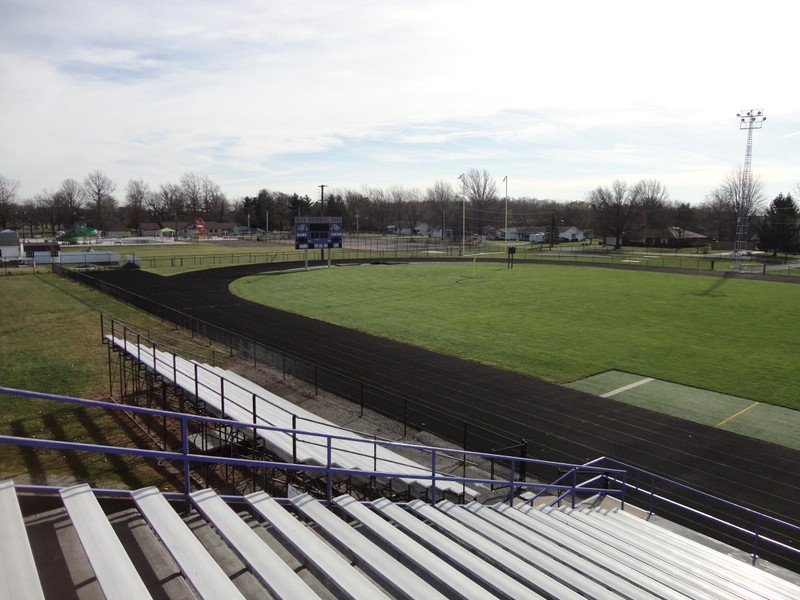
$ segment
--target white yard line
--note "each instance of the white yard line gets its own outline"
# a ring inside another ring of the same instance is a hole
[[[655,380],[653,378],[645,378],[638,381],[616,389],[601,395],[601,397],[606,398],[612,397],[617,394],[642,385]]]

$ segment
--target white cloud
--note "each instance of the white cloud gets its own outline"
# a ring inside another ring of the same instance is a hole
[[[743,158],[744,136],[736,133],[735,112],[746,106],[764,107],[770,118],[754,144],[754,169],[763,168],[768,189],[789,190],[798,156],[792,137],[800,128],[800,116],[794,104],[798,84],[785,64],[793,54],[794,25],[783,2],[677,2],[657,6],[633,1],[550,3],[524,1],[474,2],[307,2],[296,4],[275,1],[187,2],[8,1],[0,31],[0,110],[4,142],[0,155],[3,176],[19,180],[25,195],[101,168],[123,187],[127,179],[145,177],[153,184],[175,181],[187,170],[213,177],[233,198],[266,187],[313,194],[320,176],[333,185],[358,187],[368,182],[422,186],[472,167],[487,168],[519,182],[515,194],[570,199],[618,177],[647,174],[700,200]]]

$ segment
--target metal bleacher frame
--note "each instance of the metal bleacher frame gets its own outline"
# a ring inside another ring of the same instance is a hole
[[[399,503],[384,497],[365,502],[348,495],[333,497],[330,483],[319,497],[306,494],[278,498],[259,490],[245,496],[220,494],[213,489],[200,487],[191,475],[201,464],[217,462],[246,469],[260,466],[263,461],[191,453],[189,423],[203,421],[279,432],[277,428],[210,417],[0,387],[0,403],[7,396],[149,415],[178,421],[180,450],[160,450],[0,435],[0,443],[26,448],[127,456],[172,463],[183,476],[183,492],[161,492],[151,487],[134,490],[91,489],[86,483],[67,487],[0,484],[0,572],[14,572],[14,581],[0,581],[0,598],[8,585],[27,587],[18,597],[42,597],[25,546],[25,527],[15,499],[42,495],[61,499],[105,597],[150,597],[125,551],[114,538],[107,503],[118,500],[135,507],[178,567],[182,578],[199,597],[238,597],[230,588],[230,577],[209,562],[208,549],[197,544],[181,516],[196,510],[272,595],[281,598],[317,597],[295,570],[276,556],[256,529],[264,527],[287,548],[291,547],[317,581],[338,588],[343,595],[357,598],[450,597],[460,589],[469,597],[647,598],[649,593],[663,598],[798,597],[799,587],[758,568],[623,512],[626,472],[606,466],[550,464],[575,473],[560,483],[540,483],[472,478],[463,483],[471,486],[506,485],[511,489],[506,502],[490,505],[478,503],[460,504],[436,496]],[[273,464],[275,468],[316,471],[325,482],[353,470],[331,465]],[[534,507],[523,502],[521,493],[545,489],[555,493],[550,502]],[[612,509],[596,504],[586,509],[578,500],[617,499]],[[319,436],[327,447],[340,436],[304,431],[302,435]],[[443,479],[432,470],[426,477],[431,481]],[[242,517],[245,512],[256,520],[253,525]],[[30,563],[18,569],[14,566],[19,561]],[[424,477],[417,472],[399,475]],[[438,448],[426,448],[434,456]]]

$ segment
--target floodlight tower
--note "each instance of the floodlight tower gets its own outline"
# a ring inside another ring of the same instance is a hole
[[[742,178],[741,196],[737,218],[737,226],[734,255],[737,265],[741,267],[740,263],[742,254],[746,254],[748,239],[748,224],[750,211],[752,207],[752,177],[751,173],[752,139],[754,129],[761,129],[766,118],[762,109],[749,109],[736,114],[739,119],[739,129],[748,131],[746,147],[745,160]]]

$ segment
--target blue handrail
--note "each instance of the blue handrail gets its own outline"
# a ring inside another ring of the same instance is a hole
[[[588,468],[606,465],[614,468],[609,471],[608,478],[625,488],[645,495],[648,499],[648,515],[654,514],[654,503],[659,502],[665,504],[679,511],[708,522],[739,533],[751,539],[750,554],[753,564],[759,559],[759,547],[766,543],[800,557],[800,550],[786,543],[764,534],[764,529],[768,524],[781,531],[788,537],[795,540],[800,539],[800,527],[791,523],[681,483],[612,458],[603,456],[585,464]],[[752,529],[722,519],[707,512],[680,502],[663,494],[656,493],[657,484],[661,484],[665,488],[671,488],[695,495],[703,500],[705,505],[716,503],[735,513],[739,513],[743,521],[752,520],[753,524]],[[622,480],[616,480],[616,473],[621,469],[630,475],[634,475],[633,482]]]
[[[578,469],[599,475],[609,473],[609,469],[500,455],[366,438],[356,438],[338,434],[282,428],[258,423],[240,423],[225,419],[155,409],[10,388],[0,386],[0,395],[55,401],[90,407],[177,419],[181,426],[180,452],[164,451],[77,442],[0,435],[0,444],[134,456],[180,463],[183,477],[183,492],[187,499],[191,489],[190,463],[210,463],[249,467],[279,468],[288,471],[314,472],[326,475],[327,501],[332,501],[333,476],[342,475],[379,476],[387,478],[405,478],[431,482],[431,500],[436,501],[436,483],[455,483],[469,485],[510,486],[509,498],[512,502],[515,492],[540,488],[555,489],[569,493],[599,493],[622,496],[625,488],[613,489],[546,484],[514,480],[514,469],[510,469],[509,479],[486,478],[445,475],[436,471],[437,460],[440,455],[461,455],[465,461],[469,457],[480,457],[519,463],[542,465],[563,469]],[[251,430],[262,430],[317,438],[326,447],[327,465],[303,464],[192,454],[189,447],[189,422],[214,424]],[[403,471],[400,463],[396,472],[342,468],[334,465],[332,459],[333,444],[335,440],[392,448],[407,448],[431,453],[430,472]],[[613,470],[615,476],[624,481],[624,470]]]

